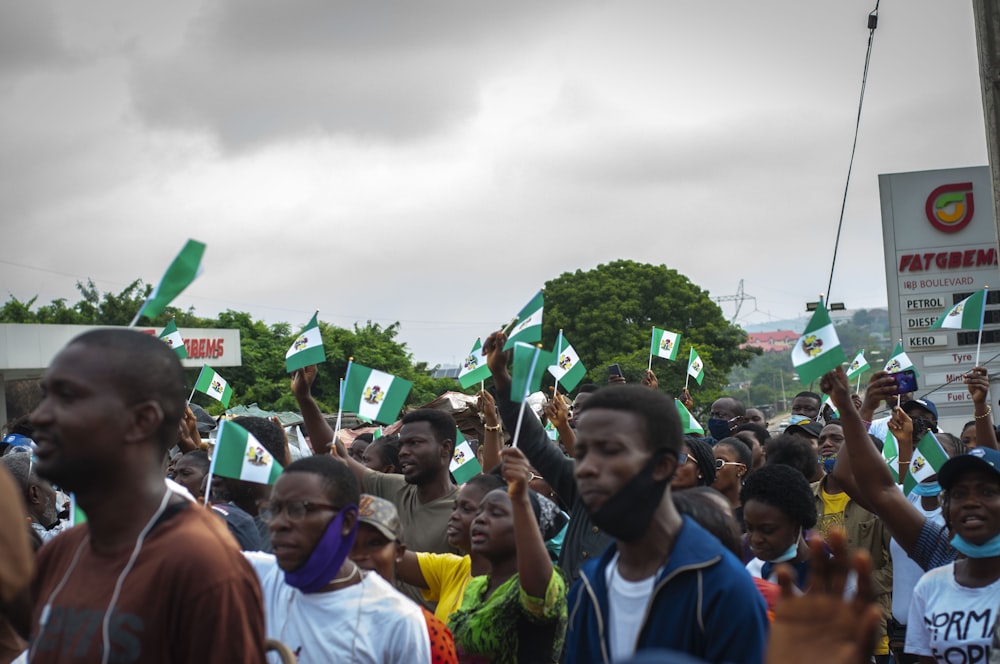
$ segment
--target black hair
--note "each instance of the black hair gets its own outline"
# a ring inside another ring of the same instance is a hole
[[[682,491],[675,492],[671,494],[675,506],[678,512],[691,518],[721,542],[723,546],[735,555],[739,560],[742,556],[742,551],[740,527],[733,516],[722,511],[717,501],[729,502],[721,493],[711,487],[699,486]]]
[[[385,472],[398,473],[400,464],[399,461],[399,451],[398,438],[394,438],[390,440],[382,438],[373,441],[365,453],[374,453],[378,455],[381,467],[391,467],[391,469]]]
[[[105,350],[102,360],[114,377],[114,386],[126,404],[149,400],[157,401],[163,413],[163,418],[157,431],[157,438],[164,452],[177,442],[179,424],[185,413],[188,393],[183,368],[176,353],[155,336],[139,332],[129,328],[102,328],[86,332],[74,338],[66,347],[76,344]]]
[[[801,397],[805,397],[810,398],[816,400],[819,405],[822,401],[822,397],[818,394],[814,392],[810,391],[803,391],[796,394],[793,399]]]
[[[402,425],[420,422],[427,422],[435,436],[438,443],[449,448],[453,455],[455,447],[455,440],[457,425],[452,415],[446,412],[429,408],[424,408],[411,411],[405,414],[401,421]]]
[[[872,442],[879,452],[882,452],[884,448],[884,441],[873,434],[869,433],[869,437]]]
[[[735,397],[725,395],[714,401],[713,404],[721,400],[727,400],[731,401],[734,405],[733,411],[735,412],[737,416],[746,416],[746,407],[744,403],[739,399]]]
[[[207,451],[200,449],[189,451],[183,454],[181,458],[193,460],[206,474],[210,467],[210,462]]]
[[[353,472],[346,464],[327,455],[316,455],[298,459],[286,467],[282,474],[300,472],[313,473],[321,478],[331,504],[338,508],[342,508],[348,505],[358,505],[360,498],[360,489],[358,481]]]
[[[951,457],[968,453],[968,448],[964,442],[958,437],[948,433],[940,432],[936,432],[935,436],[945,449],[946,453]],[[952,449],[948,449],[949,443]]]
[[[473,477],[466,482],[466,486],[472,485],[481,487],[484,495],[493,490],[507,486],[506,482],[498,474],[490,473],[483,473]]]
[[[699,486],[709,486],[714,483],[716,476],[715,460],[711,445],[702,439],[692,436],[685,436],[683,441],[690,451],[691,455],[698,467],[700,476],[697,480]]]
[[[776,508],[804,529],[812,528],[816,523],[818,518],[814,495],[808,481],[801,472],[789,466],[781,464],[768,464],[747,476],[740,495],[741,502],[745,507],[749,501],[754,500]]]
[[[251,416],[241,416],[233,419],[232,422],[240,425],[256,438],[273,457],[283,466],[288,464],[287,438],[282,427],[267,418]]]
[[[583,413],[593,409],[605,409],[629,412],[638,416],[644,430],[647,446],[654,454],[663,451],[677,458],[683,441],[683,431],[677,410],[672,400],[665,393],[638,385],[611,385],[596,391],[582,403],[577,412]]]
[[[800,472],[805,479],[809,480],[814,475],[818,459],[817,451],[809,440],[790,434],[782,434],[769,440],[765,447],[766,460],[765,465],[780,465],[789,466]]]
[[[584,393],[592,393],[598,390],[600,386],[595,384],[589,383],[585,383],[580,385],[577,389],[577,395]]]
[[[738,426],[732,433],[739,433],[745,431],[752,433],[759,443],[763,446],[765,443],[771,436],[770,432],[762,425],[752,422],[748,422]]]
[[[744,465],[748,471],[752,466],[752,451],[748,445],[742,440],[734,436],[731,436],[716,442],[716,447],[723,446],[729,447],[736,454],[738,461]]]
[[[977,421],[973,420],[967,422],[962,426],[961,431],[962,432],[963,432],[968,428],[971,426],[975,426]]]
[[[7,434],[19,434],[32,439],[34,432],[34,427],[30,421],[30,414],[25,414],[9,421],[5,428]]]
[[[30,487],[30,481],[29,472],[32,470],[30,461],[31,453],[18,453],[5,454],[0,459],[0,464],[6,466],[11,475],[16,481],[22,493],[26,498]]]
[[[372,433],[366,432],[357,435],[352,442],[358,442],[356,441],[371,443],[374,441],[374,437]]]

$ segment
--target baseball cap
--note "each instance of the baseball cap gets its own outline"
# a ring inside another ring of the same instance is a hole
[[[938,481],[943,490],[949,490],[963,473],[969,470],[978,469],[990,471],[1000,476],[1000,452],[988,448],[978,447],[964,454],[953,457],[943,464],[938,473]]]
[[[3,448],[4,453],[31,452],[34,442],[29,438],[21,434],[12,433],[3,437],[1,442],[7,446]]]
[[[784,433],[789,434],[801,433],[809,437],[818,439],[821,433],[823,427],[819,423],[807,420],[788,426],[784,431]]]
[[[901,409],[909,415],[912,408],[921,408],[931,412],[936,422],[939,419],[938,412],[935,404],[928,399],[923,398],[921,399],[912,400],[902,403]]]
[[[358,517],[359,522],[368,524],[374,527],[390,540],[397,541],[401,540],[402,528],[396,507],[392,502],[369,494],[362,494],[360,498]]]

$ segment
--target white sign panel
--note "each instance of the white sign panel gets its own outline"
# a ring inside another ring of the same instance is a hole
[[[937,405],[944,429],[955,434],[963,422],[972,419],[972,406],[961,376],[974,365],[978,332],[974,330],[930,330],[930,326],[953,305],[977,290],[989,286],[981,356],[981,364],[1000,353],[1000,273],[989,167],[979,167],[879,175],[891,337],[903,341],[904,348],[920,374],[918,396],[926,396]],[[986,367],[1000,380],[1000,362],[995,361]]]

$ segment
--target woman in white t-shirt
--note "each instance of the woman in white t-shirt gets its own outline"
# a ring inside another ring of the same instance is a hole
[[[922,663],[942,661],[985,662],[989,660],[990,643],[1000,601],[1000,451],[978,447],[967,454],[954,456],[941,467],[938,480],[943,490],[942,507],[946,522],[953,536],[950,544],[964,556],[952,563],[932,570],[923,575],[914,590],[909,610],[905,652],[918,655]]]

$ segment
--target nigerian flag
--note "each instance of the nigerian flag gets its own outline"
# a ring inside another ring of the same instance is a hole
[[[257,439],[243,427],[231,421],[222,420],[219,427],[211,464],[210,474],[262,484],[273,484],[284,469]]]
[[[792,350],[791,358],[802,385],[810,383],[842,364],[846,359],[835,330],[824,304],[821,299],[815,312]]]
[[[514,348],[510,398],[513,402],[524,402],[528,395],[539,390],[546,367],[553,363],[554,359],[551,353],[535,346],[523,343],[517,343]]]
[[[318,311],[312,317],[306,327],[302,330],[286,353],[286,372],[291,373],[302,368],[324,362],[326,358],[320,330],[317,320]]]
[[[79,507],[74,493],[70,492],[69,524],[71,527],[85,523],[87,519],[85,512]]]
[[[898,444],[894,436],[891,431],[887,429],[886,435],[883,443],[882,456],[885,461],[888,465],[889,469],[894,481],[898,484],[899,480],[898,473]]]
[[[574,348],[565,339],[560,329],[552,359],[555,363],[548,367],[549,373],[553,375],[557,383],[562,384],[566,391],[572,391],[586,375],[586,370]]]
[[[467,389],[477,383],[483,382],[486,378],[491,377],[491,372],[482,353],[482,346],[481,339],[477,338],[477,340],[462,363],[458,377],[458,379],[463,389]]]
[[[131,326],[135,324],[142,315],[152,319],[159,315],[202,271],[201,262],[205,249],[205,244],[189,239],[178,255],[173,260],[152,293],[146,300],[133,320]]]
[[[221,402],[224,407],[228,407],[233,391],[232,387],[228,383],[222,376],[206,365],[203,365],[195,386],[195,390],[203,393]]]
[[[540,341],[542,337],[542,325],[544,302],[543,291],[540,290],[522,309],[517,316],[515,327],[511,332],[504,346],[503,351],[511,349],[516,342],[531,343]]]
[[[891,354],[884,367],[884,370],[890,373],[896,373],[908,369],[912,369],[918,378],[919,374],[916,368],[908,356],[903,350],[902,341],[899,341]]]
[[[825,407],[829,404],[832,410],[832,418],[836,419],[840,418],[839,410],[832,404],[830,396],[827,394],[823,394],[821,401],[819,412],[821,416],[824,411],[825,411]]]
[[[395,421],[413,385],[410,381],[373,369],[349,361],[345,381],[344,398],[341,406],[343,410],[354,411],[362,418],[382,423],[391,423]]]
[[[680,400],[675,398],[675,406],[678,412],[682,426],[683,433],[704,436],[704,429]]]
[[[667,359],[672,361],[676,359],[678,352],[681,337],[680,333],[673,332],[653,326],[650,355]]]
[[[698,384],[701,385],[704,377],[704,366],[703,362],[693,346],[690,348],[689,363],[687,371],[688,375],[695,379]]]
[[[871,368],[864,355],[865,350],[860,350],[849,366],[846,372],[846,377],[850,380]]]
[[[959,302],[935,322],[929,329],[939,329],[943,328],[954,329],[981,329],[983,323],[986,300],[986,290],[982,289]]]
[[[159,336],[162,341],[172,348],[180,359],[186,359],[188,355],[183,339],[180,334],[173,318],[163,330]]]
[[[942,465],[947,461],[949,457],[932,432],[928,431],[920,441],[913,452],[908,472],[904,480],[904,494],[909,495],[917,484],[938,473]]]
[[[471,448],[469,444],[462,434],[460,430],[456,429],[455,444],[454,454],[449,469],[457,484],[461,485],[465,483],[473,477],[482,473],[482,468]]]

